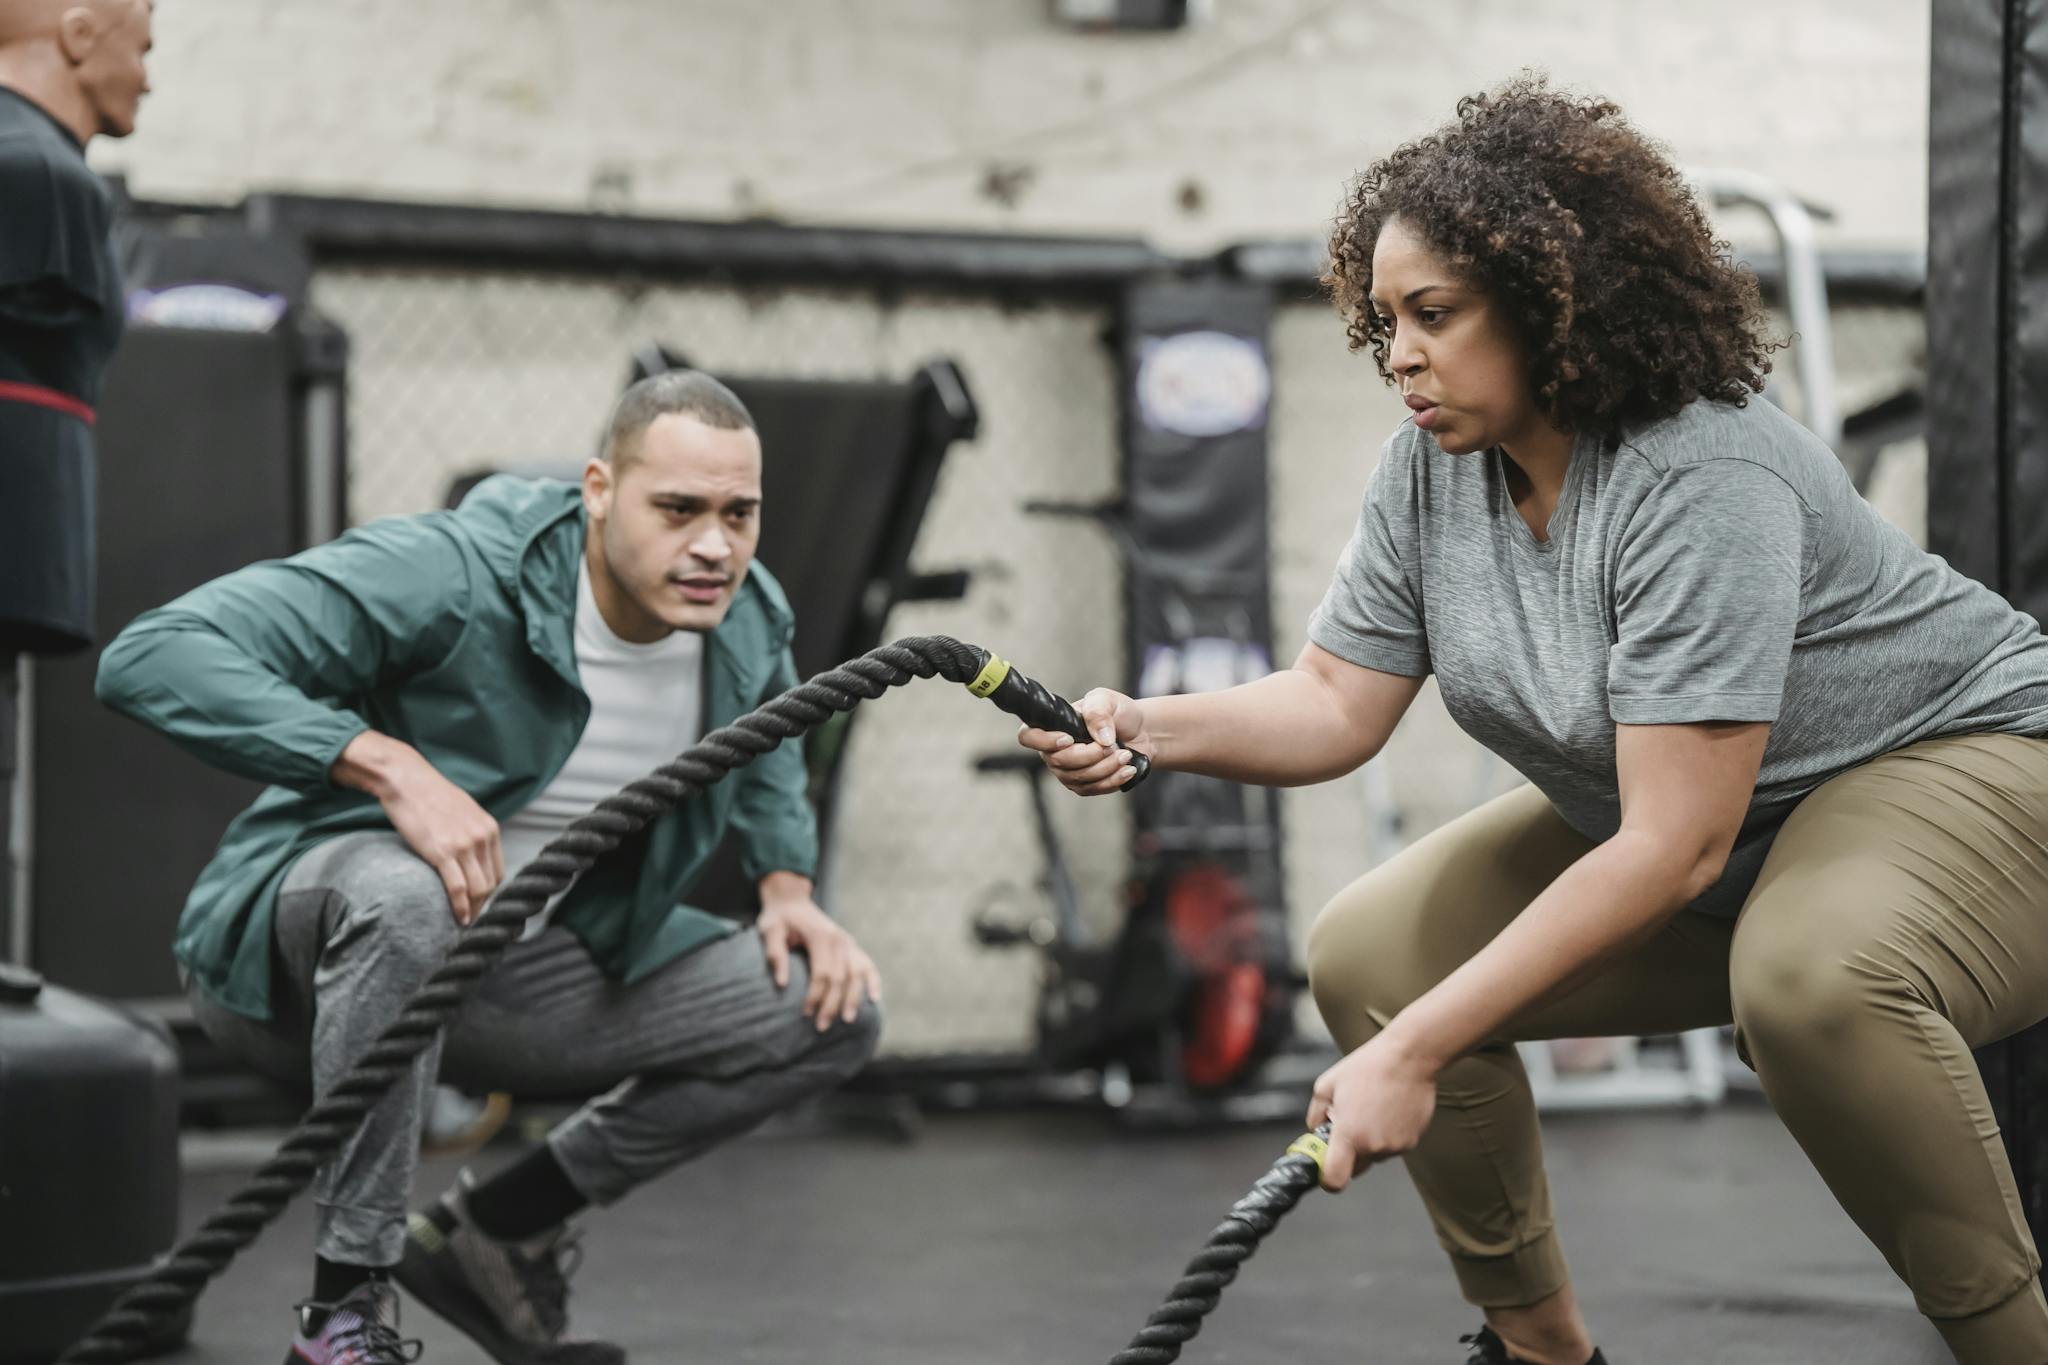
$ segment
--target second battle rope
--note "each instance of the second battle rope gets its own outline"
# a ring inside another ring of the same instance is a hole
[[[101,1365],[129,1358],[156,1326],[181,1310],[279,1215],[411,1065],[536,913],[630,835],[778,745],[916,678],[944,677],[1035,727],[1062,731],[1085,743],[1091,738],[1072,705],[983,649],[941,635],[902,639],[812,678],[708,736],[680,756],[607,799],[571,825],[513,877],[381,1037],[317,1103],[247,1183],[176,1248],[157,1271],[122,1296],[91,1331],[62,1354],[57,1365]],[[1145,777],[1150,761],[1134,753],[1132,789]]]
[[[1165,1365],[1178,1359],[1183,1345],[1200,1331],[1203,1319],[1217,1306],[1223,1288],[1235,1279],[1240,1265],[1252,1256],[1265,1237],[1319,1180],[1331,1127],[1327,1124],[1299,1138],[1235,1206],[1215,1230],[1129,1346],[1112,1357],[1108,1365]]]

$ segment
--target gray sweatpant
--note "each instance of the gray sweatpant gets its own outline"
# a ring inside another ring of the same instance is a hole
[[[463,1088],[544,1100],[597,1096],[548,1135],[548,1144],[579,1192],[602,1205],[804,1097],[835,1087],[861,1067],[875,1048],[881,1017],[871,1001],[852,1025],[837,1021],[823,1034],[800,1014],[808,965],[797,955],[787,987],[776,989],[757,935],[742,932],[717,941],[630,985],[606,977],[568,930],[552,926],[509,949],[438,1042],[427,1050],[315,1180],[318,1255],[352,1265],[393,1265],[400,1257],[425,1105],[436,1077]],[[446,955],[459,934],[440,879],[395,833],[346,835],[317,846],[295,862],[282,883],[274,927],[273,1019],[253,1021],[191,993],[197,1022],[216,1044],[278,1080],[323,1094],[374,1041]]]

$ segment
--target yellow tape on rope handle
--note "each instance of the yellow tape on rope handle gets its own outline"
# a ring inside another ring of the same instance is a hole
[[[1010,663],[992,654],[975,679],[967,685],[970,693],[979,699],[987,699],[1002,683],[1013,669]]]
[[[1295,1140],[1287,1149],[1287,1154],[1292,1155],[1298,1154],[1309,1157],[1315,1164],[1319,1173],[1323,1170],[1328,1151],[1328,1144],[1325,1138],[1315,1133],[1306,1133]]]

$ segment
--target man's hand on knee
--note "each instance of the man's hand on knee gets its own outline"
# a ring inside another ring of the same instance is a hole
[[[852,1024],[866,1000],[880,1001],[881,983],[877,967],[849,932],[831,919],[809,898],[789,898],[765,903],[756,924],[778,989],[787,986],[790,978],[789,961],[792,950],[803,949],[809,958],[810,979],[802,1009],[803,1017],[816,1019],[819,1031],[827,1030],[836,1019]]]
[[[505,875],[499,825],[469,794],[447,779],[411,746],[371,730],[357,736],[343,751],[331,774],[337,784],[373,794],[408,847],[441,876],[455,921],[465,926],[473,922]]]

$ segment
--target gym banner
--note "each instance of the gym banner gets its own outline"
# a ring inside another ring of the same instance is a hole
[[[1271,295],[1266,286],[1212,277],[1154,279],[1135,284],[1124,295],[1120,344],[1124,386],[1124,541],[1131,692],[1138,697],[1217,690],[1272,672],[1267,437],[1272,388],[1269,342]],[[1160,771],[1132,795],[1143,906],[1156,914],[1198,984],[1183,1065],[1195,1086],[1229,1083],[1283,1036],[1292,1005],[1291,963],[1282,893],[1277,805],[1272,792],[1189,774]]]

